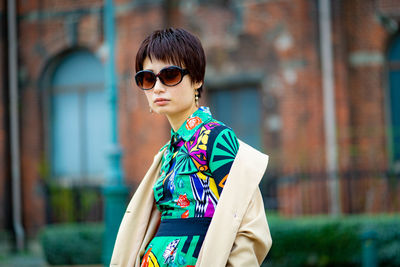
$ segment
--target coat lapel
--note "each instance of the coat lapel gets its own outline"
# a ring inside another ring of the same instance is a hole
[[[239,140],[239,150],[233,163],[223,190],[200,252],[196,267],[219,266],[225,266],[227,261],[239,227],[244,214],[254,193],[258,189],[258,185],[262,178],[268,163],[268,156],[260,152],[243,142]]]
[[[157,228],[160,215],[154,204],[153,187],[154,183],[158,176],[160,169],[162,155],[164,151],[163,149],[155,156],[152,164],[136,191],[129,204],[125,214],[122,220],[116,240],[110,266],[114,267],[121,266],[119,267],[135,266],[135,261],[138,265],[137,257],[139,253],[146,241],[153,236]]]

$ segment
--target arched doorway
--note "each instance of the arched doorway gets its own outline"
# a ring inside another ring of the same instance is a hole
[[[89,51],[80,49],[67,52],[53,60],[49,65],[45,73],[42,86],[45,92],[45,101],[47,137],[47,151],[50,173],[47,183],[47,222],[102,221],[102,201],[101,188],[104,180],[107,163],[106,156],[106,148],[109,141],[109,111],[104,83],[104,68],[99,59]]]
[[[82,50],[69,53],[62,59],[55,69],[51,81],[51,90],[50,95],[51,109],[51,150],[52,176],[57,179],[92,182],[96,181],[100,182],[104,177],[104,168],[106,164],[105,151],[108,138],[109,115],[104,87],[104,71],[101,62],[91,53]]]

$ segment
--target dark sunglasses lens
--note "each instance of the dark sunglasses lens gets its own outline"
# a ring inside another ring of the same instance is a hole
[[[135,76],[136,82],[139,87],[146,90],[147,89],[152,89],[156,81],[156,76],[151,72],[145,71],[139,73]]]
[[[165,85],[169,86],[173,86],[178,84],[182,79],[182,77],[180,69],[175,67],[170,67],[172,68],[167,68],[162,70],[159,75]]]

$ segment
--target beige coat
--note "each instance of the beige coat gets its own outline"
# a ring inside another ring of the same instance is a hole
[[[266,169],[269,157],[239,140],[239,149],[230,171],[200,252],[197,262],[195,267],[213,267],[234,266],[243,267],[260,266],[271,246],[272,242],[266,217],[261,194],[258,185]],[[160,213],[155,206],[152,187],[158,177],[163,150],[154,157],[153,163],[135,193],[129,204],[120,226],[111,260],[110,267],[139,267],[141,258],[145,252],[145,248],[157,231],[160,219]]]

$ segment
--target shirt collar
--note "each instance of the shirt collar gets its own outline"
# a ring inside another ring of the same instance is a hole
[[[181,126],[176,132],[171,128],[171,143],[174,137],[178,139],[181,138],[186,142],[190,140],[190,139],[200,126],[212,120],[212,115],[209,108],[204,106],[201,106],[187,119],[185,121]]]

